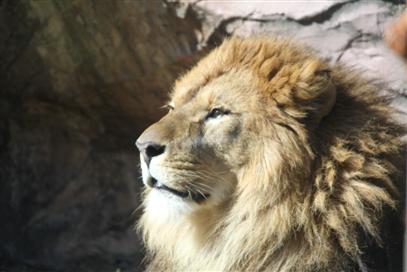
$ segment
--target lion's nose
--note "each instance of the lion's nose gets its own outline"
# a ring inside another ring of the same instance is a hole
[[[136,144],[137,147],[141,153],[147,165],[149,165],[150,162],[152,158],[161,154],[164,153],[165,149],[165,145],[161,145],[157,143],[153,142],[150,141],[141,143],[137,141]]]

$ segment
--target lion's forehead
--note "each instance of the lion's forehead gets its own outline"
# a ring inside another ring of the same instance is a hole
[[[245,69],[235,69],[221,74],[208,80],[201,84],[196,84],[194,85],[189,82],[194,80],[193,75],[185,78],[177,84],[171,97],[171,104],[177,108],[181,107],[187,104],[192,104],[196,107],[207,110],[214,107],[224,106],[230,108],[237,107],[241,109],[246,106],[254,105],[259,99],[256,90],[257,81],[252,72]],[[192,105],[189,110],[196,110]]]

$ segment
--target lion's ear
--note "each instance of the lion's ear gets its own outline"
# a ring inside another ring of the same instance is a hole
[[[303,107],[306,113],[306,121],[312,125],[318,126],[322,118],[330,113],[336,101],[336,87],[332,81],[330,70],[322,63],[318,60],[313,60],[305,63],[302,67],[301,71],[295,92],[295,96],[298,104]]]

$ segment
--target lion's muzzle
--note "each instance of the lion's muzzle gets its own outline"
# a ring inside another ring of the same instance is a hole
[[[173,188],[156,179],[150,172],[150,165],[153,158],[163,155],[166,151],[166,145],[159,143],[159,139],[156,138],[160,134],[153,130],[155,128],[153,124],[153,128],[143,133],[137,141],[136,145],[140,152],[141,156],[143,175],[143,183],[147,186],[153,189],[158,190],[164,193],[169,193],[178,197],[182,199],[190,199],[195,202],[199,203],[207,199],[210,195],[206,193],[198,192],[191,190],[181,190]],[[150,132],[153,131],[154,133]]]

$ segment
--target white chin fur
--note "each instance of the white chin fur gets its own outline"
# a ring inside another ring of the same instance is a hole
[[[192,201],[183,199],[170,193],[165,191],[161,191],[157,189],[152,189],[146,197],[145,204],[145,212],[154,220],[160,221],[177,220],[182,216],[190,213],[200,206]]]

